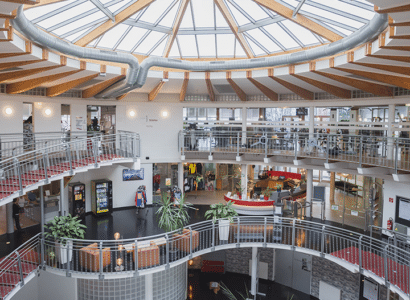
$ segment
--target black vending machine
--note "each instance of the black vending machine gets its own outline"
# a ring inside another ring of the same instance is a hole
[[[93,214],[97,216],[109,214],[112,212],[112,181],[105,179],[97,180],[91,181],[91,206]]]
[[[85,184],[78,182],[74,183],[70,183],[68,186],[69,209],[69,213],[74,217],[77,216],[81,218],[85,218]]]

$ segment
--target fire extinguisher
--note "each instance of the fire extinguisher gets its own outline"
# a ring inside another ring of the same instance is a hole
[[[392,230],[393,228],[393,220],[394,219],[390,218],[389,219],[387,222],[387,228],[388,230]]]

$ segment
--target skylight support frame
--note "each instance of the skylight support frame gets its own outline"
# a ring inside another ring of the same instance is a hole
[[[105,7],[104,6],[99,0],[88,0],[91,2],[102,12],[114,23],[115,22],[115,18],[113,14]]]
[[[294,10],[292,15],[292,19],[293,17],[294,19],[299,12],[301,8],[306,1],[307,0],[301,0],[297,6]]]
[[[79,0],[65,6],[59,8],[53,11],[47,13],[41,16],[36,18],[31,21],[34,24],[36,24],[40,22],[56,15],[74,7],[75,7],[88,1],[89,0]]]

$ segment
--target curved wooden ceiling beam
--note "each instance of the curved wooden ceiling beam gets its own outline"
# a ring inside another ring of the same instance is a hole
[[[226,78],[230,85],[233,89],[241,101],[247,101],[247,97],[245,92],[232,80],[231,76],[231,72],[229,71],[230,72],[226,72]]]
[[[179,30],[179,28],[188,5],[190,1],[191,0],[182,0],[182,2],[178,10],[178,12],[172,28],[172,34],[169,38],[166,45],[164,55],[164,57],[168,57],[170,53],[171,49],[176,37]]]
[[[405,62],[410,63],[410,56],[402,56],[384,55],[375,55],[371,54],[373,55],[369,55],[369,57],[377,58],[380,59],[391,60]]]
[[[21,66],[32,64],[45,61],[43,60],[45,59],[39,59],[41,60],[36,60],[22,61],[10,62],[4,63],[0,63],[0,70],[4,70]]]
[[[343,76],[327,73],[319,71],[311,71],[322,76],[344,84],[349,85],[356,88],[373,94],[379,96],[393,96],[393,88],[391,87],[379,84],[373,83],[355,78],[351,78]]]
[[[210,98],[211,101],[215,101],[215,95],[212,84],[210,78],[210,72],[206,72],[205,75],[205,79],[208,92],[208,94]]]
[[[293,18],[293,10],[279,3],[272,0],[252,0],[255,2],[267,8],[297,24],[307,29],[332,42],[334,42],[342,39],[343,37],[339,35],[317,23],[298,13]]]
[[[279,98],[278,94],[267,87],[261,83],[256,80],[252,78],[252,71],[247,71],[247,79],[253,84],[266,96],[271,100],[274,101],[278,101],[279,99]]]
[[[298,95],[306,100],[314,100],[314,93],[310,91],[293,84],[274,76],[274,69],[269,69],[268,72],[268,77],[269,77],[289,90],[294,93]]]
[[[96,84],[82,91],[82,98],[88,98],[93,97],[105,89],[123,79],[127,76],[123,75],[120,75],[120,76],[115,77]]]
[[[214,0],[214,2],[222,14],[229,26],[231,30],[240,44],[246,54],[248,58],[254,58],[254,56],[250,47],[242,34],[238,32],[238,27],[233,17],[229,11],[228,7],[225,4],[223,0]]]
[[[410,75],[410,67],[397,66],[389,65],[375,64],[371,63],[351,62],[351,63],[362,66],[366,67],[373,68],[390,72],[395,73],[406,75]]]
[[[380,14],[384,14],[389,13],[387,14],[393,13],[397,13],[410,11],[410,4],[406,4],[408,5],[404,5],[390,8],[382,9],[381,10],[378,6],[374,11]]]
[[[148,6],[156,0],[138,0],[131,5],[126,8],[118,13],[115,17],[115,22],[108,20],[86,35],[77,41],[74,45],[81,46],[85,46],[95,39],[99,37],[114,27],[120,24],[127,19],[139,11],[143,9]]]
[[[184,75],[184,80],[181,88],[180,95],[180,101],[184,101],[185,99],[186,94],[189,81],[189,72],[185,72]]]
[[[149,101],[153,101],[159,93],[166,81],[162,80],[161,80],[148,95],[148,99]],[[168,72],[163,72],[163,79],[168,79]]]
[[[100,75],[97,73],[84,77],[80,78],[60,84],[47,88],[46,92],[46,96],[50,97],[54,97],[59,95],[67,91],[96,77]]]
[[[60,2],[66,1],[68,0],[40,0],[40,1],[36,3],[33,5],[24,5],[24,9],[28,9],[32,8],[46,5]]]
[[[62,67],[62,65],[58,65],[56,66],[52,66],[39,68],[15,71],[10,72],[0,73],[0,83],[7,81],[10,81],[26,77],[32,75],[51,70]]]

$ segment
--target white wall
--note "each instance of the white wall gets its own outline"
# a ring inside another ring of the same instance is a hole
[[[22,133],[23,131],[23,101],[14,101],[13,98],[5,96],[0,94],[0,133],[17,133],[15,132]],[[7,107],[12,109],[12,114],[8,115],[7,116],[6,112]]]
[[[38,279],[38,299],[45,300],[73,300],[77,299],[77,279],[71,277],[71,278],[65,276],[55,275],[46,271],[40,271],[40,276]],[[36,299],[30,297],[24,299]]]
[[[33,120],[34,132],[42,132],[61,131],[61,103],[55,102],[50,102],[43,98],[42,102],[34,102],[33,109]],[[45,111],[48,109],[51,111],[50,115],[46,115]]]
[[[394,221],[396,210],[396,196],[400,196],[408,198],[410,193],[410,188],[409,184],[400,183],[398,182],[384,180],[383,191],[384,198],[383,209],[383,222],[382,227],[387,229],[387,220],[391,217]],[[389,202],[389,198],[393,198],[393,203]]]
[[[77,132],[80,130],[77,130],[76,125],[76,117],[82,117],[84,122],[84,130],[82,131],[86,132],[87,130],[87,114],[86,109],[87,111],[87,105],[85,104],[70,103],[70,111],[71,131],[73,132]]]
[[[138,186],[146,185],[147,195],[147,204],[152,204],[152,192],[153,186],[152,175],[152,164],[141,164],[141,168],[144,168],[144,180],[132,181],[122,181],[122,169],[129,169],[133,168],[133,163],[128,164],[116,165],[104,167],[75,175],[71,182],[80,182],[86,184],[86,211],[91,212],[91,180],[108,179],[113,182],[113,208],[117,208],[135,206],[135,197]],[[66,211],[68,208],[68,187],[65,191],[67,202]]]

